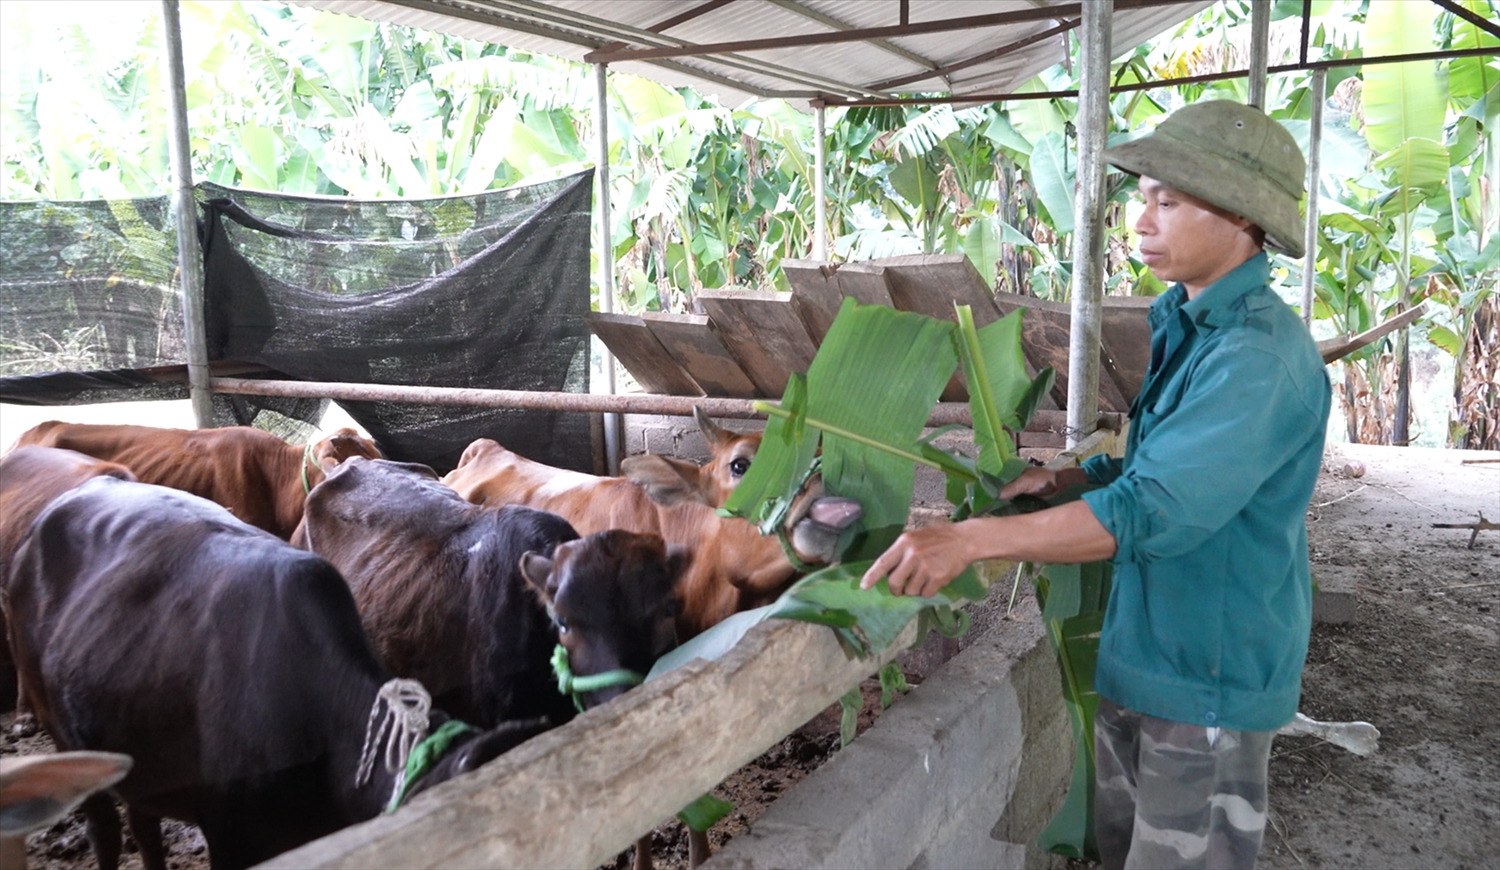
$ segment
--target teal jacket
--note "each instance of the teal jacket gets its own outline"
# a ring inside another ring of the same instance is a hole
[[[1143,388],[1134,403],[1124,459],[1096,455],[1083,464],[1091,483],[1105,485],[1082,496],[1118,545],[1095,677],[1096,691],[1123,707],[1173,721],[1239,730],[1274,731],[1295,716],[1311,623],[1311,590],[1305,514],[1320,466],[1332,391],[1317,347],[1299,318],[1267,285],[1269,262],[1263,253],[1250,259],[1190,301],[1180,283],[1161,296],[1151,309],[1152,359]]]

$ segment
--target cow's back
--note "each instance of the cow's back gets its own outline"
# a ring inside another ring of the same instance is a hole
[[[269,433],[246,426],[193,430],[127,425],[76,424],[51,421],[28,430],[17,442],[72,450],[128,467],[138,480],[184,491],[220,504],[242,521],[288,539],[300,517],[300,503],[304,494],[297,478],[302,452]]]
[[[207,831],[252,830],[269,855],[354,821],[341,813],[331,775],[333,744],[364,727],[360,711],[350,714],[350,694],[372,694],[384,675],[361,630],[347,587],[332,565],[238,521],[214,504],[164,488],[106,478],[88,482],[56,500],[39,517],[17,554],[8,596],[17,620],[15,646],[26,692],[35,699],[38,716],[62,749],[90,749],[130,754],[137,764],[115,790],[137,810],[199,822]]]
[[[348,581],[365,628],[384,666],[395,676],[419,680],[429,689],[437,706],[462,719],[487,728],[505,720],[548,716],[559,722],[572,714],[571,704],[556,691],[556,682],[546,664],[557,639],[544,609],[519,574],[520,559],[527,551],[549,556],[557,543],[577,539],[579,534],[560,516],[517,506],[489,510],[465,501],[423,466],[353,458],[339,467],[308,498],[304,522],[293,541],[330,561]]]
[[[601,477],[555,468],[524,458],[489,439],[478,439],[466,449],[457,468],[442,479],[461,496],[474,503],[491,506],[523,505],[561,515],[583,536],[610,529],[661,535],[668,543],[686,547],[693,556],[678,586],[683,605],[678,625],[680,638],[688,639],[738,611],[771,602],[796,575],[776,538],[762,535],[753,523],[738,517],[720,517],[711,506],[694,502],[665,506],[651,500],[644,488],[624,478]]]
[[[38,514],[57,497],[93,477],[106,476],[132,480],[130,472],[123,466],[107,462],[73,451],[37,446],[24,446],[15,449],[0,457],[0,590],[4,587],[14,555],[29,527]],[[15,705],[17,685],[8,643],[0,636],[0,711],[8,711]],[[5,619],[7,636],[9,618]]]
[[[651,501],[643,489],[622,478],[603,477],[553,467],[527,459],[489,439],[478,439],[467,448],[456,468],[442,479],[444,483],[470,502],[487,506],[520,505],[557,514],[565,519],[583,536],[613,528],[642,534],[663,534],[659,505]]]

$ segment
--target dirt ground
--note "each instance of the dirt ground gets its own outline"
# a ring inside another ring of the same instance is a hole
[[[1308,514],[1314,575],[1340,579],[1355,595],[1353,622],[1315,624],[1304,681],[1302,712],[1323,721],[1368,720],[1380,729],[1379,749],[1363,758],[1312,737],[1278,737],[1271,762],[1271,815],[1260,864],[1266,868],[1475,868],[1495,866],[1500,847],[1500,614],[1500,530],[1479,532],[1471,550],[1468,529],[1433,529],[1432,523],[1500,522],[1500,454],[1356,445],[1332,445]],[[836,706],[775,746],[715,791],[737,806],[710,834],[716,846],[747,828],[766,807],[837,751]],[[95,865],[76,817],[30,839],[31,866],[45,870],[84,870]],[[166,836],[173,870],[199,870],[208,866],[202,840],[192,828],[171,823]],[[655,865],[672,870],[686,866],[686,838],[679,824],[669,823],[655,831]],[[8,716],[0,717],[4,753],[46,751],[45,737],[16,740]],[[878,688],[868,680],[863,728],[876,718]],[[141,866],[128,839],[124,870]],[[607,866],[629,866],[628,850]],[[1349,476],[1350,462],[1363,464],[1361,476]]]
[[[1470,550],[1468,530],[1433,528],[1433,524],[1500,520],[1500,453],[1340,444],[1331,448],[1308,516],[1314,575],[1357,577],[1355,620],[1345,625],[1315,624],[1304,679],[1301,712],[1323,721],[1368,720],[1381,730],[1378,751],[1362,758],[1311,737],[1278,737],[1271,762],[1270,822],[1260,864],[1269,868],[1493,868],[1500,859],[1500,644],[1500,530],[1479,531]],[[1343,470],[1350,461],[1364,463],[1364,476],[1347,477]]]

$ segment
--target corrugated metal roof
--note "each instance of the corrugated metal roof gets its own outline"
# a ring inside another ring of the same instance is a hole
[[[916,93],[962,95],[1008,93],[1065,56],[1064,32],[1077,23],[1079,0],[907,0],[907,27],[901,27],[901,0],[500,0],[294,0],[304,5],[582,61],[592,53],[691,47],[882,28],[891,31],[855,41],[768,47],[727,47],[712,54],[609,61],[610,69],[636,74],[672,86],[689,86],[734,107],[753,97],[841,100]],[[1213,0],[1117,0],[1112,29],[1113,53],[1118,56],[1208,6]],[[932,32],[912,32],[944,21],[1003,15],[1042,17]]]

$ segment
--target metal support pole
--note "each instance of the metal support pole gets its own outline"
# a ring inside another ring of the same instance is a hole
[[[815,120],[815,235],[812,254],[814,260],[823,261],[827,259],[827,214],[826,191],[826,150],[825,107],[820,103],[814,106]]]
[[[1109,118],[1109,77],[1113,0],[1083,3],[1080,48],[1080,90],[1077,128],[1079,132],[1077,186],[1075,204],[1074,266],[1072,285],[1066,440],[1071,448],[1096,429],[1100,368],[1105,242],[1104,224],[1105,196],[1103,153],[1107,138]]]
[[[1252,30],[1248,81],[1249,93],[1248,105],[1265,109],[1268,68],[1268,48],[1270,17],[1272,4],[1271,0],[1252,0]]]
[[[1310,326],[1313,317],[1315,280],[1319,233],[1320,163],[1324,105],[1326,98],[1326,70],[1320,69],[1314,71],[1310,87],[1313,99],[1307,166],[1307,182],[1308,196],[1305,238],[1306,253],[1303,262],[1302,319]]]
[[[172,210],[175,221],[178,246],[178,261],[189,379],[189,395],[197,428],[211,428],[214,420],[206,342],[203,264],[203,255],[198,232],[197,207],[193,186],[185,91],[185,78],[179,12],[176,0],[162,0],[167,85],[169,100],[167,115],[169,157],[171,170]]]
[[[607,75],[607,65],[594,64],[596,84],[596,137],[597,141],[596,178],[598,185],[599,236],[600,246],[598,261],[601,312],[610,313],[614,310],[612,223],[610,200]],[[616,412],[602,414],[606,465],[609,475],[618,475],[622,451],[623,420]],[[614,355],[600,342],[608,395],[617,393],[616,364]]]

